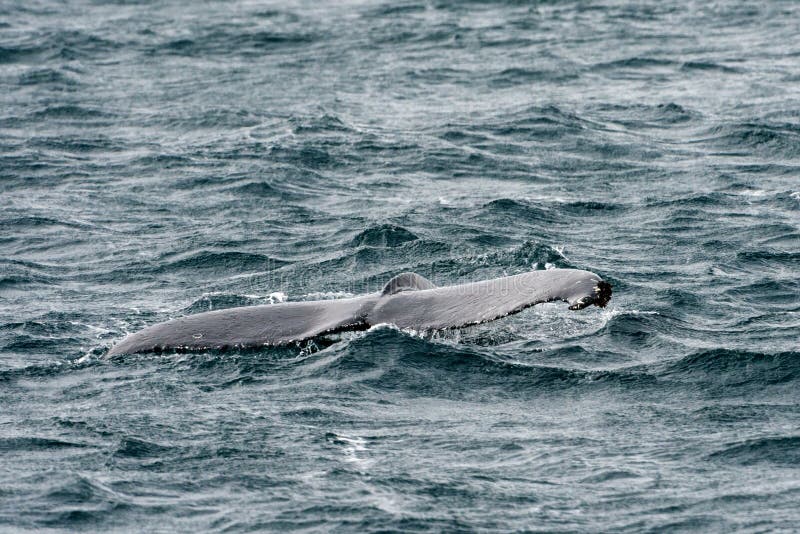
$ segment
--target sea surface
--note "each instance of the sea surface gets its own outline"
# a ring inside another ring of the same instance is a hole
[[[788,532],[800,529],[800,5],[790,1],[340,2],[0,0],[0,531],[309,531]],[[591,269],[614,285],[610,306],[574,312],[554,302],[466,331],[410,332],[386,326],[276,349],[107,357],[108,349],[128,333],[169,318],[233,306],[354,296],[377,290],[393,275],[412,270],[443,286],[553,267]]]

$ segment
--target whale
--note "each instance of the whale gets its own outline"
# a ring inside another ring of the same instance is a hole
[[[379,324],[390,324],[400,328],[422,332],[462,328],[502,318],[541,303],[556,301],[565,301],[571,310],[580,310],[592,305],[604,308],[612,296],[612,286],[593,272],[576,269],[551,269],[532,271],[504,277],[456,285],[438,287],[421,275],[410,272],[402,273],[390,279],[379,292],[344,299],[288,302],[223,309],[184,316],[150,326],[128,336],[110,349],[108,356],[149,352],[239,349],[288,345],[317,337],[348,331],[365,330]]]

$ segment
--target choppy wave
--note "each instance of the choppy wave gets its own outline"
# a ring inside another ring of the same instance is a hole
[[[0,7],[0,424],[0,528],[92,530],[518,530],[613,531],[618,530],[795,530],[800,316],[797,274],[800,251],[796,51],[798,6],[785,3],[682,5],[673,2],[598,4],[451,1],[266,7],[247,2],[209,3],[69,3],[44,1]],[[128,333],[162,320],[208,310],[292,300],[347,297],[378,290],[395,274],[413,270],[443,286],[552,267],[592,269],[615,286],[610,307],[574,313],[554,303],[466,330],[418,333],[382,327],[279,348],[106,357],[107,349]]]

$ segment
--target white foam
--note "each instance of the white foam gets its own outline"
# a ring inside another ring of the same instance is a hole
[[[399,328],[395,325],[391,323],[378,323],[376,324],[371,326],[367,331],[371,331],[385,329],[389,329],[393,330],[400,331],[400,328]]]
[[[288,299],[288,295],[286,293],[278,291],[279,292],[275,292],[268,294],[267,298],[271,304],[280,303],[284,302]]]
[[[739,193],[746,196],[756,197],[760,197],[764,196],[768,194],[768,192],[764,190],[757,189],[755,190],[744,190]]]
[[[342,446],[342,451],[344,454],[344,461],[355,464],[361,469],[369,467],[373,462],[373,460],[361,457],[360,454],[368,452],[367,443],[365,439],[358,436],[348,436],[340,434],[333,434],[334,438],[334,443]]]
[[[313,299],[322,300],[331,300],[345,298],[351,298],[355,296],[353,293],[342,291],[333,291],[329,292],[314,292],[308,293],[304,295],[304,299],[315,300]]]
[[[82,356],[74,361],[73,363],[77,364],[81,364],[86,362],[92,357],[93,353],[91,350],[87,352]]]

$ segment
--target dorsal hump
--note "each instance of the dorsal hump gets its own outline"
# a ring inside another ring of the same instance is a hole
[[[382,296],[392,295],[404,291],[411,291],[431,289],[436,287],[434,284],[422,276],[412,272],[406,272],[396,276],[387,282],[381,293]]]

